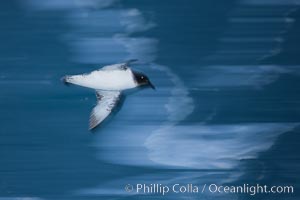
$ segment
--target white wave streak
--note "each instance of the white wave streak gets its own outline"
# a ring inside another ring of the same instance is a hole
[[[293,130],[298,124],[294,123],[260,123],[256,124],[222,125],[206,125],[184,126],[169,126],[163,127],[156,131],[148,138],[146,144],[149,151],[149,159],[160,164],[181,167],[203,169],[231,169],[239,164],[239,160],[246,159],[255,158],[259,152],[265,151],[271,147],[275,140],[280,134]]]
[[[210,66],[206,66],[202,68],[199,72],[193,73],[197,75],[193,79],[190,84],[195,87],[216,87],[220,88],[227,87],[248,87],[261,88],[276,81],[281,75],[295,72],[296,67],[281,66],[271,65],[247,65],[249,66],[243,65],[238,66],[222,65],[212,65]],[[190,76],[193,77],[193,75]]]
[[[157,48],[156,48],[158,41],[157,39],[144,37],[138,37],[134,38],[121,34],[115,34],[114,38],[116,43],[116,44],[120,44],[121,46],[125,47],[128,54],[127,60],[128,59],[134,58],[139,60],[140,62],[147,63],[151,62],[156,59],[156,54]]]
[[[121,25],[123,25],[128,33],[132,33],[145,31],[150,29],[156,26],[156,24],[151,21],[147,21],[143,16],[141,12],[137,9],[135,8],[133,8],[122,12],[121,15],[122,16],[120,20]]]
[[[179,77],[171,71],[168,67],[160,65],[153,65],[153,68],[164,72],[168,75],[174,86],[171,91],[171,95],[168,99],[168,103],[164,105],[166,106],[165,107],[168,113],[169,113],[168,120],[172,122],[178,122],[185,119],[188,115],[192,113],[194,109],[194,102],[192,98],[189,95],[188,89],[186,87]]]

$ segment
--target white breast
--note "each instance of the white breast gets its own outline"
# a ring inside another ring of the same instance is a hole
[[[133,77],[132,71],[129,68],[125,70],[98,70],[94,71],[89,74],[78,75],[70,76],[67,77],[67,82],[68,82],[85,87],[91,88],[99,90],[123,90],[132,88],[136,87],[136,84]]]

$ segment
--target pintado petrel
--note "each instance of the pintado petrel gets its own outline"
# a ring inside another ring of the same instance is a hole
[[[89,128],[90,130],[94,128],[102,122],[112,111],[116,106],[120,99],[121,91],[138,87],[145,86],[149,86],[154,89],[155,89],[154,85],[150,81],[148,77],[142,73],[134,71],[129,67],[130,63],[137,60],[130,60],[130,61],[123,63],[105,66],[103,68],[91,72],[86,74],[74,75],[67,75],[62,78],[63,82],[78,85],[89,88],[95,89],[96,91],[97,105],[93,109],[91,113],[90,118]]]

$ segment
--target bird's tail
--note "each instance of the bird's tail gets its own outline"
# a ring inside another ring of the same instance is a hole
[[[69,85],[70,83],[70,76],[67,76],[67,75],[63,77],[62,76],[61,80],[65,85]]]

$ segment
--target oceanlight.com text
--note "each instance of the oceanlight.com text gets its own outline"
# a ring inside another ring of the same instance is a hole
[[[138,184],[127,184],[125,187],[125,191],[129,193],[144,194],[157,194],[166,195],[170,193],[181,194],[189,193],[190,194],[204,193],[219,194],[247,194],[252,196],[259,194],[290,194],[294,193],[294,187],[290,185],[278,186],[272,186],[257,184],[252,185],[248,184],[234,185],[222,185],[211,183],[213,184],[206,184],[200,185],[189,183],[191,184],[182,184],[176,183],[171,185],[158,183],[148,184],[136,183]]]

